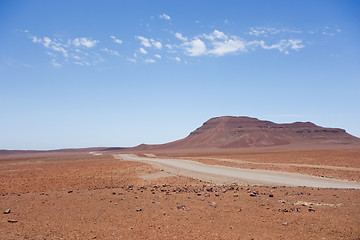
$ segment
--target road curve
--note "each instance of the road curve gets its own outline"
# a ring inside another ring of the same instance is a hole
[[[124,160],[141,162],[150,164],[158,168],[164,169],[166,171],[180,175],[201,179],[205,179],[212,182],[243,183],[253,185],[287,186],[300,186],[322,188],[335,188],[356,189],[360,189],[360,183],[351,181],[312,176],[304,174],[254,169],[245,169],[230,167],[215,165],[209,165],[194,161],[178,159],[169,159],[151,158],[139,157],[133,154],[117,154],[113,157]]]

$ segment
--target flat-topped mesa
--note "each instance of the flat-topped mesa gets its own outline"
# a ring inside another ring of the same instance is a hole
[[[250,131],[257,131],[269,129],[287,131],[299,133],[312,133],[310,132],[319,133],[346,133],[346,131],[342,129],[336,128],[325,128],[318,126],[313,123],[309,122],[297,122],[286,124],[278,124],[268,121],[263,121],[256,118],[244,117],[236,117],[226,116],[224,117],[219,117],[213,118],[205,122],[202,126],[198,128],[194,131],[190,133],[190,136],[199,135],[206,132],[211,131],[217,131],[222,130],[228,132],[240,133],[246,130]]]
[[[318,126],[310,122],[299,122],[280,124],[268,121],[263,121],[256,118],[242,116],[240,117],[228,116],[211,118],[200,127],[189,134],[186,138],[165,144],[140,146],[136,149],[141,150],[154,150],[158,149],[175,150],[198,149],[214,149],[235,148],[258,147],[290,145],[324,146],[329,144],[333,146],[348,145],[354,144],[355,148],[360,146],[360,139],[350,135],[345,130],[337,128],[326,128]]]

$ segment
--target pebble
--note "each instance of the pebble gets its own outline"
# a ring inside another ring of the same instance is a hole
[[[143,211],[141,210],[143,209],[139,208],[135,210],[138,212]]]
[[[211,202],[210,205],[211,206],[215,208],[217,207],[217,203],[215,202]]]
[[[254,192],[250,193],[251,198],[252,197],[255,197],[257,194]]]
[[[7,221],[10,223],[17,223],[19,221],[17,220],[11,219]]]
[[[4,212],[4,214],[10,214],[11,210],[12,209],[6,209]]]

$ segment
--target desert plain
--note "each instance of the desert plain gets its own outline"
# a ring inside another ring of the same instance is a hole
[[[147,163],[125,160],[115,157],[127,151],[61,152],[2,154],[0,158],[0,233],[1,239],[360,239],[360,189],[351,189],[277,186],[267,185],[256,185],[237,182],[223,184],[196,176],[192,177],[174,173]],[[301,173],[326,178],[342,179],[360,182],[360,149],[344,148],[304,149],[268,148],[264,147],[218,151],[176,152],[133,152],[138,157],[190,160],[212,165],[220,165],[248,169],[259,169]]]

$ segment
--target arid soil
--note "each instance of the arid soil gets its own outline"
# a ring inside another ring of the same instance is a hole
[[[97,155],[58,155],[51,156],[4,158],[0,160],[0,239],[360,239],[360,190],[324,189],[297,187],[247,186],[233,185],[221,186],[194,179],[177,176],[168,176],[146,164],[119,160],[109,154]],[[166,154],[159,154],[160,157],[181,158],[186,157],[209,163],[255,168],[300,172],[342,179],[359,180],[360,150],[324,150],[300,151],[271,150],[267,151],[250,151],[222,153]],[[322,168],[318,166],[336,166],[341,168]],[[294,166],[285,164],[301,164],[306,166]]]

